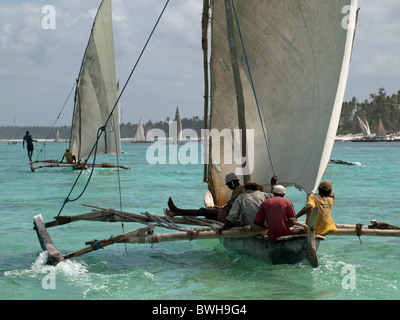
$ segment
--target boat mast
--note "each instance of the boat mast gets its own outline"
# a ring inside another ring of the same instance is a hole
[[[79,99],[79,84],[80,74],[79,77],[74,80],[76,81],[75,86],[74,107],[73,111],[72,116],[71,128],[69,142],[69,149],[72,153],[72,148],[73,134],[74,126],[76,126],[75,121],[76,123],[76,112],[78,112],[79,116],[79,128],[81,128],[80,122],[81,124],[80,115],[81,115]],[[79,138],[78,143],[79,141],[78,148],[78,159],[80,159],[80,155],[81,135],[81,130],[79,130]],[[76,109],[79,108],[79,110]]]
[[[226,15],[227,21],[227,30],[231,61],[234,80],[235,85],[237,105],[238,115],[238,119],[239,129],[241,129],[242,137],[241,145],[242,147],[242,156],[246,161],[242,162],[242,167],[245,168],[247,161],[247,139],[246,130],[245,107],[243,89],[241,80],[235,40],[234,24],[233,17],[233,12],[232,5],[230,0],[224,0],[225,4]],[[250,175],[243,175],[244,183],[250,180]]]
[[[202,25],[202,41],[201,39],[203,54],[204,81],[204,129],[207,130],[208,128],[208,122],[209,100],[209,87],[208,82],[209,84],[208,63],[208,39],[207,35],[209,23],[209,0],[203,0],[203,9],[201,25]],[[204,170],[203,181],[207,182],[208,178],[207,174],[208,170],[208,151],[206,146],[204,149]],[[206,140],[203,142],[205,147],[207,144]],[[206,139],[206,137],[203,138]]]
[[[79,79],[77,79],[76,88],[76,98],[77,96],[76,106],[78,107],[79,121],[79,129],[78,148],[78,158],[77,156],[78,162],[81,158],[81,154],[82,136],[82,130],[81,121],[82,117],[80,100],[79,87]]]

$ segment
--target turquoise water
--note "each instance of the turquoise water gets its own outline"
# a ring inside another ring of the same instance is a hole
[[[400,299],[400,238],[362,237],[362,245],[357,237],[330,237],[321,243],[318,252],[320,266],[313,270],[305,262],[292,265],[272,265],[228,251],[217,241],[213,240],[137,245],[117,244],[59,264],[55,267],[46,265],[35,233],[32,229],[33,215],[42,214],[45,221],[51,220],[59,211],[78,174],[70,169],[59,168],[30,172],[26,153],[21,144],[10,145],[0,141],[0,299],[133,299],[138,300],[193,299],[328,299]],[[360,163],[360,166],[328,165],[324,178],[333,181],[336,202],[333,213],[335,223],[354,224],[360,222],[367,225],[372,218],[400,226],[400,143],[362,143],[336,142],[331,158]],[[170,195],[180,207],[193,208],[203,206],[203,197],[207,189],[202,180],[202,164],[182,165],[148,165],[145,152],[150,145],[122,142],[122,148],[125,152],[120,164],[133,167],[130,171],[120,170],[123,210],[136,213],[145,212],[162,215]],[[64,254],[85,247],[85,241],[108,238],[123,233],[121,223],[78,222],[48,230],[57,248]],[[91,183],[82,198],[66,205],[62,215],[72,215],[91,211],[84,204],[119,209],[118,170],[98,169],[94,173]],[[47,143],[46,158],[60,158],[67,145],[63,143]],[[290,188],[287,196],[292,200],[297,212],[305,203],[306,194]],[[85,172],[72,196],[77,195],[89,173]],[[125,223],[125,232],[141,225]],[[42,145],[37,142],[34,158]],[[115,156],[106,160],[115,163]]]

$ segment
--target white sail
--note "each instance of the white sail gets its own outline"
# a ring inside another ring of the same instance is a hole
[[[364,137],[371,137],[371,134],[369,125],[367,120],[365,118],[364,121],[358,117],[357,116],[359,123],[360,127]]]
[[[143,124],[141,119],[138,125],[138,127],[136,131],[135,135],[133,139],[134,142],[141,142],[146,140],[144,130]]]
[[[234,3],[248,61],[260,109],[260,117],[258,112],[242,47],[235,22],[235,40],[245,103],[245,116],[247,128],[254,129],[253,155],[254,169],[250,175],[251,179],[265,186],[269,185],[273,172],[262,129],[262,121],[267,132],[268,144],[273,164],[280,183],[286,185],[293,185],[308,192],[314,191],[323,174],[330,157],[339,120],[351,56],[354,32],[357,0],[321,0],[293,1],[271,0],[267,1],[245,0],[236,0]],[[227,25],[224,1],[213,1],[211,25],[211,129],[223,130],[228,128],[231,132],[238,127],[238,113],[227,32]],[[208,184],[218,205],[223,204],[229,197],[229,190],[224,186],[226,174],[240,168],[241,164],[227,164],[224,158],[224,142],[221,138],[220,154],[210,150],[210,161],[208,179]],[[211,136],[211,147],[216,143],[215,138]],[[232,140],[227,139],[227,144],[233,144]]]
[[[386,138],[386,130],[385,130],[381,119],[380,118],[377,130],[377,134],[376,135],[380,137]]]
[[[178,106],[176,109],[175,117],[174,121],[176,122],[176,132],[174,133],[173,142],[176,143],[182,140],[182,123],[181,118],[180,116]]]
[[[96,142],[98,131],[106,122],[117,100],[117,91],[113,37],[111,0],[103,0],[101,4],[94,22],[93,27],[83,60],[77,84],[70,142],[70,151],[79,159],[83,158],[88,156]],[[120,111],[118,105],[99,140],[97,154],[111,153],[120,155],[120,139],[119,116]]]

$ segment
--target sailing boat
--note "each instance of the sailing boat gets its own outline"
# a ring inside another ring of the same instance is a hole
[[[382,118],[381,120],[380,118],[377,130],[376,136],[383,140],[386,139],[386,130],[385,130],[382,122]]]
[[[56,135],[54,141],[57,142],[60,140],[60,135],[59,130],[57,130]]]
[[[371,138],[372,136],[369,125],[368,121],[364,117],[364,121],[359,117],[357,117],[359,122],[360,128],[362,132],[363,136],[363,138]]]
[[[376,135],[374,137],[371,133],[369,125],[367,119],[365,119],[365,117],[363,122],[359,117],[357,117],[359,122],[360,127],[363,134],[363,137],[360,139],[353,139],[350,141],[355,142],[373,142],[386,141],[386,132],[383,126],[382,120],[380,118],[379,122]]]
[[[226,126],[232,130],[236,128],[254,130],[254,169],[242,174],[242,182],[252,177],[266,187],[274,171],[278,174],[281,184],[292,185],[309,192],[315,189],[328,163],[339,119],[351,55],[355,24],[355,16],[351,17],[348,29],[342,27],[342,7],[358,5],[356,0],[339,0],[333,1],[311,0],[300,2],[275,0],[261,1],[236,0],[236,13],[245,44],[246,55],[234,49],[233,43],[240,47],[241,38],[228,27],[232,21],[232,2],[219,0],[213,2],[212,11],[211,44],[212,54],[210,67],[212,79],[211,102],[211,128],[221,130]],[[319,243],[324,237],[314,235],[313,228],[317,215],[315,211],[310,215],[307,236],[291,236],[278,238],[275,246],[269,242],[264,231],[249,231],[245,229],[229,229],[221,235],[209,229],[222,225],[216,221],[186,216],[182,217],[168,217],[154,216],[149,213],[137,214],[91,206],[92,212],[73,216],[57,216],[55,220],[44,223],[41,215],[34,216],[34,223],[42,248],[49,252],[49,263],[56,264],[64,259],[70,259],[116,243],[149,243],[201,239],[223,239],[225,245],[247,254],[256,256],[273,263],[294,263],[307,258],[313,266],[318,266],[316,251]],[[85,248],[63,255],[56,248],[46,229],[52,227],[81,220],[112,222],[135,222],[147,225],[111,238],[89,241]],[[224,183],[226,173],[243,170],[243,165],[229,164],[224,161],[222,147],[219,155],[211,146],[217,141],[211,136],[209,155],[212,160],[206,170],[209,188],[217,205],[223,205],[229,196]],[[392,226],[390,230],[381,230],[377,227],[383,223],[376,222],[372,228],[341,225],[335,235],[351,235],[400,236],[400,228]],[[237,99],[241,94],[245,103],[244,114],[246,126],[241,127]],[[203,36],[207,34],[209,2],[204,0],[203,24]],[[155,233],[155,226],[179,230],[175,233]],[[206,70],[205,103],[205,111],[208,107],[208,73]],[[203,41],[203,53],[207,57],[208,47]],[[238,84],[234,79],[242,82],[242,93]],[[188,224],[204,227],[187,228]],[[246,153],[244,157],[249,161],[250,154]],[[227,144],[235,142],[233,138]],[[257,100],[253,91],[257,92]]]
[[[221,207],[230,198],[230,190],[224,187],[226,174],[233,172],[241,176],[242,184],[252,179],[267,188],[275,172],[279,178],[279,183],[285,186],[294,186],[309,193],[314,191],[322,177],[330,157],[338,124],[350,64],[355,25],[355,10],[351,11],[349,23],[345,29],[341,23],[343,19],[342,7],[356,8],[358,2],[349,0],[333,1],[282,2],[278,1],[235,1],[236,11],[227,14],[226,1],[217,1],[213,4],[211,52],[211,129],[223,130],[227,128],[232,132],[236,129],[242,129],[242,140],[235,141],[235,137],[222,143],[237,144],[240,148],[232,148],[232,154],[226,155],[224,146],[215,154],[211,148],[210,159],[220,159],[219,163],[209,160],[207,182],[216,204]],[[222,240],[226,246],[251,254],[259,251],[259,239]],[[239,149],[239,164],[229,160],[235,158]],[[212,146],[220,137],[210,137]],[[252,136],[245,139],[246,128]]]
[[[175,144],[182,142],[182,123],[178,107],[176,109],[175,116],[174,120],[169,122],[169,131],[171,136],[170,137],[170,143]]]
[[[135,143],[141,143],[148,142],[146,139],[143,125],[142,120],[141,118],[138,125],[138,127],[132,141],[130,142]]]
[[[112,111],[118,96],[115,66],[111,0],[105,0],[101,3],[93,24],[91,34],[86,48],[76,84],[73,115],[69,149],[76,160],[74,163],[61,163],[56,160],[47,160],[34,162],[45,162],[50,164],[34,168],[51,167],[72,167],[78,169],[87,166],[85,158],[91,156],[102,154],[115,154],[120,156],[121,152],[120,141],[120,127],[119,123],[120,111],[119,101],[114,111]],[[125,169],[130,168],[106,163],[93,165],[97,167],[119,167]],[[103,136],[98,139],[100,128],[104,130]],[[110,118],[105,128],[103,126],[110,115]],[[93,147],[97,140],[97,146],[95,151]]]
[[[357,117],[359,122],[360,127],[363,134],[363,137],[367,137],[368,138],[372,136],[371,133],[368,121],[364,117],[364,121],[359,118],[361,117]]]

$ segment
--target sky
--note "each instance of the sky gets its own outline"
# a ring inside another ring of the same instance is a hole
[[[0,0],[0,126],[53,126],[70,125],[72,117],[73,95],[67,100],[79,71],[93,21],[101,0],[33,0],[29,1],[11,0]],[[203,69],[201,45],[201,24],[202,0],[171,0],[157,29],[121,98],[121,123],[138,123],[141,118],[145,123],[150,119],[155,122],[173,118],[178,106],[182,118],[203,117]],[[377,93],[379,88],[385,88],[388,94],[397,93],[400,89],[400,0],[359,0],[357,5],[361,7],[349,76],[344,101],[355,97],[360,101],[368,99],[370,93]],[[167,0],[113,0],[113,24],[117,79],[124,85],[164,5]],[[54,20],[45,19],[49,11],[41,11],[48,4],[55,9]],[[48,24],[55,21],[55,25]]]

